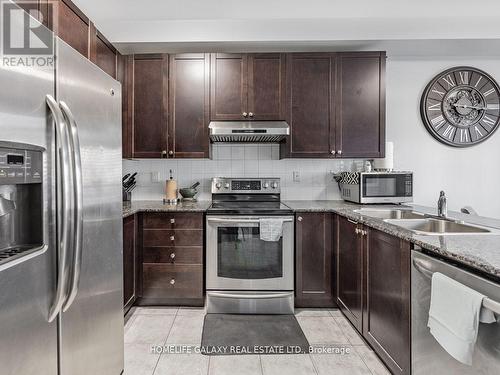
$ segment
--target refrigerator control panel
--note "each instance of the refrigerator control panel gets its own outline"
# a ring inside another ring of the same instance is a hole
[[[25,149],[10,147],[0,147],[0,185],[40,183],[42,182],[43,169],[43,155],[42,150],[25,148]]]

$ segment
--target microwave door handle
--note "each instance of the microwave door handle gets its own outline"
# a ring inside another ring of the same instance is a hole
[[[71,282],[70,292],[63,306],[63,312],[67,311],[74,301],[78,292],[81,271],[83,239],[82,240],[83,222],[83,185],[82,168],[80,147],[78,131],[77,125],[74,117],[71,111],[65,102],[61,101],[60,107],[69,125],[70,143],[73,155],[73,176],[75,208],[74,215],[74,235],[73,240],[74,258],[72,263]]]
[[[48,322],[53,322],[60,312],[65,299],[65,283],[68,277],[67,272],[68,252],[71,240],[71,236],[73,216],[72,213],[73,198],[70,187],[71,183],[71,169],[67,129],[62,112],[54,99],[51,95],[46,95],[46,102],[52,114],[55,123],[56,141],[56,159],[60,181],[60,186],[61,190],[58,194],[57,205],[57,223],[58,231],[56,243],[57,243],[58,260],[57,265],[57,282],[55,298],[49,311]]]

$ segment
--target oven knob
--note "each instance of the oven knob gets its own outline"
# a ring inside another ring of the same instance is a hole
[[[269,183],[267,182],[266,181],[263,185],[264,189],[270,188],[269,187]]]
[[[215,186],[216,186],[217,189],[220,189],[221,187],[221,183],[219,182],[217,182]]]
[[[273,182],[272,184],[272,188],[274,189],[278,188],[278,183],[277,182]]]
[[[230,188],[230,184],[229,183],[225,183],[224,187],[225,189],[229,189]]]

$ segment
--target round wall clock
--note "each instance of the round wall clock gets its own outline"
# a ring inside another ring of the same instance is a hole
[[[447,70],[434,77],[427,86],[421,98],[421,114],[423,122],[431,135],[441,142],[454,147],[467,147],[480,143],[492,135],[498,128],[500,124],[500,89],[496,81],[489,75],[483,71],[470,67],[456,67]]]

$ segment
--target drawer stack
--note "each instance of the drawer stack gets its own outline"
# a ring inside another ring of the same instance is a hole
[[[140,305],[203,305],[203,214],[199,213],[144,213],[142,224],[142,288]]]

